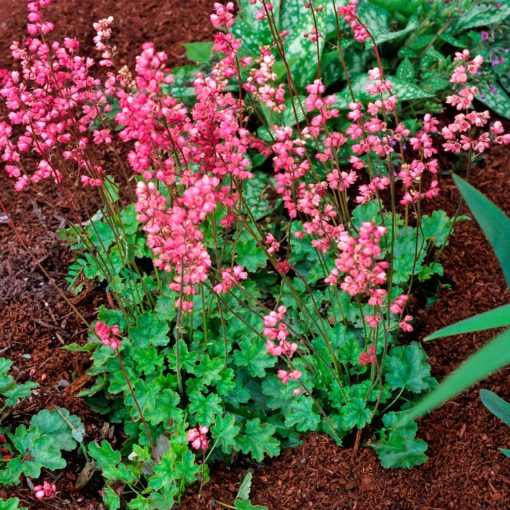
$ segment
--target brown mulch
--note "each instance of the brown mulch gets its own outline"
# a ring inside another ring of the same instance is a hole
[[[507,509],[510,501],[510,462],[499,453],[498,447],[510,447],[508,428],[486,411],[479,401],[478,388],[474,388],[420,421],[420,435],[429,442],[429,463],[412,470],[383,471],[371,448],[362,448],[354,457],[352,449],[338,447],[327,437],[315,435],[305,438],[302,445],[260,465],[238,460],[232,467],[217,465],[211,468],[211,479],[198,498],[198,487],[192,488],[180,507],[189,510],[220,507],[214,501],[233,503],[243,471],[248,467],[254,469],[252,501],[273,510],[400,509]],[[5,175],[0,171],[0,199],[9,209],[23,242],[19,242],[9,225],[0,221],[0,355],[15,360],[15,377],[21,381],[31,378],[40,383],[39,394],[28,400],[10,419],[24,424],[40,408],[63,405],[84,420],[89,438],[101,437],[104,421],[75,396],[87,365],[87,356],[69,353],[60,349],[65,343],[85,341],[86,332],[53,287],[41,273],[25,248],[25,244],[58,285],[65,287],[65,272],[71,259],[69,253],[56,238],[55,231],[63,223],[58,211],[41,196],[15,195]],[[185,62],[180,42],[212,38],[208,17],[212,0],[56,0],[49,13],[57,21],[57,34],[66,34],[88,42],[83,48],[92,55],[92,21],[114,14],[115,20],[115,40],[121,61],[132,64],[142,42],[150,40],[170,54],[173,65]],[[459,223],[442,259],[451,287],[442,289],[437,303],[416,313],[420,324],[411,338],[418,339],[443,326],[510,301],[504,279],[491,249],[474,221]],[[489,340],[494,332],[442,339],[426,344],[435,376],[441,379],[470,354]],[[510,203],[507,198],[510,180],[509,151],[501,148],[490,154],[482,168],[474,170],[472,179],[476,186],[510,214]],[[78,493],[72,490],[75,477],[85,462],[82,457],[73,457],[60,484],[63,494],[46,508],[101,509],[97,481]],[[8,50],[11,40],[22,35],[25,22],[25,0],[1,0],[0,5],[0,67],[9,66]],[[434,205],[453,215],[459,195],[448,177],[443,183],[443,192]],[[493,376],[481,385],[506,397],[510,396],[509,369]],[[80,311],[90,320],[104,298],[101,292],[91,291],[79,304]],[[29,508],[39,508],[25,485],[15,492]],[[54,201],[65,207],[62,197],[53,191]],[[0,497],[13,494],[0,488]]]

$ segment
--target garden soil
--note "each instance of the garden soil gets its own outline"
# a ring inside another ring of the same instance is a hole
[[[284,451],[280,457],[258,464],[239,456],[231,466],[215,465],[211,467],[211,481],[202,488],[192,487],[179,507],[183,510],[222,508],[221,502],[232,506],[241,480],[248,470],[253,471],[252,502],[276,510],[339,510],[358,509],[433,510],[508,509],[510,504],[510,463],[497,449],[510,446],[510,431],[480,405],[477,386],[420,421],[420,436],[429,442],[429,462],[413,470],[382,470],[374,451],[365,445],[369,437],[362,437],[362,447],[356,452],[348,445],[339,448],[330,438],[316,434],[305,437],[302,446]],[[86,331],[55,287],[65,288],[65,274],[72,257],[54,233],[62,224],[67,204],[57,191],[48,189],[46,195],[14,194],[10,183],[0,171],[0,199],[9,212],[11,220],[0,211],[0,355],[15,361],[14,377],[21,382],[31,379],[41,384],[36,394],[17,408],[8,419],[11,425],[28,422],[33,413],[45,407],[64,406],[84,420],[89,439],[117,439],[114,429],[75,395],[90,382],[85,372],[89,364],[87,356],[61,350],[67,343],[85,341]],[[56,34],[74,36],[85,43],[83,50],[93,56],[93,22],[113,14],[115,18],[115,40],[121,62],[132,65],[142,43],[150,40],[169,53],[172,65],[184,64],[183,42],[211,39],[212,33],[208,18],[212,0],[56,0],[48,12],[57,25]],[[460,222],[442,258],[447,279],[439,292],[440,300],[428,307],[416,302],[414,312],[419,324],[409,339],[423,339],[427,334],[443,326],[508,302],[510,297],[496,259],[475,221]],[[0,497],[17,495],[28,508],[102,510],[100,494],[101,480],[97,473],[81,491],[74,490],[76,480],[86,461],[80,454],[68,457],[68,468],[58,476],[59,498],[43,503],[35,502],[28,480],[16,489],[0,489]],[[471,175],[476,186],[509,214],[510,150],[499,147]],[[425,344],[435,376],[441,379],[495,334],[490,332],[444,339]],[[25,21],[25,0],[0,0],[0,67],[10,66],[9,47],[12,40],[23,36]],[[96,308],[108,298],[101,289],[88,288],[73,302],[88,321],[93,319]],[[449,177],[442,178],[442,193],[432,206],[454,214],[460,196]],[[507,368],[483,382],[482,386],[510,397],[510,372]]]

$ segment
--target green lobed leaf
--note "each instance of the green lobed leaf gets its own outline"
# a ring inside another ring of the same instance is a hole
[[[290,428],[295,427],[299,432],[316,431],[320,423],[321,419],[314,406],[313,400],[305,395],[300,395],[291,402],[285,414],[285,425]]]
[[[492,247],[499,261],[507,282],[507,285],[510,289],[510,237],[508,233],[510,232],[510,218],[506,216],[504,212],[474,187],[459,177],[454,174],[453,178],[463,197],[479,224]]]
[[[430,389],[431,385],[430,366],[427,362],[427,357],[425,351],[417,342],[413,342],[408,345],[394,347],[390,352],[384,365],[384,369],[385,379],[392,390],[404,388],[415,393],[419,393],[425,390]]]
[[[268,423],[262,422],[260,418],[254,418],[246,422],[243,432],[237,439],[237,446],[243,453],[251,455],[256,461],[261,462],[266,454],[271,457],[278,455],[280,451],[279,442],[274,436],[276,430],[274,426]]]
[[[354,397],[344,406],[341,407],[340,411],[340,415],[342,419],[342,428],[346,430],[351,430],[356,427],[356,428],[361,429],[371,422],[372,415],[372,411],[366,407],[366,398]]]
[[[47,468],[51,470],[63,469],[66,465],[66,461],[61,457],[60,447],[56,446],[52,438],[44,435],[36,429],[31,428],[27,430],[25,426],[21,425],[16,429],[15,433],[12,437],[12,442],[17,451],[20,452],[20,456],[15,458],[9,462],[9,467],[19,474],[24,473],[27,477],[37,478],[40,476],[42,468]]]
[[[103,491],[103,500],[106,506],[107,510],[117,510],[121,508],[121,502],[120,498],[114,490],[110,487],[105,487]]]
[[[267,506],[254,505],[248,500],[235,500],[234,505],[236,510],[268,510]]]
[[[250,469],[246,473],[239,487],[236,497],[236,499],[249,500],[252,483],[253,473]]]
[[[139,316],[135,327],[132,327],[128,329],[129,336],[133,341],[135,346],[142,348],[150,345],[151,344],[155,346],[164,346],[168,344],[169,340],[167,334],[170,329],[166,321],[162,321],[156,313],[152,312],[146,312]]]
[[[211,428],[212,437],[217,441],[221,449],[224,453],[230,453],[233,449],[235,445],[235,441],[240,431],[240,426],[236,424],[236,420],[234,416],[230,414],[222,416],[218,416],[214,424]]]
[[[214,393],[207,395],[205,395],[198,391],[194,391],[190,396],[189,412],[193,415],[194,423],[201,425],[209,426],[217,420],[217,417],[223,415],[222,400],[218,395]]]
[[[260,338],[251,336],[242,340],[239,344],[239,349],[234,351],[233,356],[235,364],[239,367],[246,367],[249,373],[253,377],[265,377],[267,369],[273,367],[276,363],[276,358],[268,354],[264,343]]]
[[[17,498],[11,498],[7,500],[1,499],[0,497],[0,510],[28,510],[28,508],[19,506],[20,502],[19,498],[15,497]]]
[[[54,442],[55,446],[63,450],[70,451],[76,448],[77,444],[83,441],[85,433],[85,428],[81,420],[76,416],[69,413],[66,409],[58,407],[52,410],[42,410],[32,417],[30,422],[31,426],[36,428],[44,435],[51,438]]]
[[[415,422],[408,422],[405,427],[394,428],[397,418],[396,413],[388,413],[383,418],[383,422],[387,429],[383,430],[381,440],[376,443],[369,445],[377,452],[383,468],[411,468],[423,464],[428,458],[425,452],[428,447],[427,443],[420,439],[416,439],[417,425]]]

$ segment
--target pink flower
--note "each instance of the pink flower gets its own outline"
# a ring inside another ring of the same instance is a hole
[[[207,450],[209,442],[207,436],[209,432],[208,427],[204,426],[199,426],[196,428],[190,429],[187,433],[187,441],[191,443],[192,448],[196,450],[203,450],[203,451]]]
[[[363,366],[370,364],[375,364],[377,361],[377,355],[374,347],[373,346],[369,346],[366,352],[362,352],[359,357],[359,363],[362,367]]]
[[[100,338],[102,344],[109,346],[114,350],[117,350],[120,346],[123,340],[119,337],[120,333],[119,325],[115,325],[110,328],[107,324],[101,321],[97,321],[94,327],[96,335]]]
[[[43,484],[35,486],[34,489],[35,497],[40,500],[45,498],[51,498],[57,494],[57,489],[55,484],[51,484],[46,480],[44,480]]]

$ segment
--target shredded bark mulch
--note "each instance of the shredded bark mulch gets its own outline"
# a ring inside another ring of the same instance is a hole
[[[510,369],[505,369],[420,421],[420,436],[429,442],[429,462],[413,470],[383,470],[371,448],[363,447],[354,455],[351,447],[338,447],[328,437],[317,435],[306,436],[302,446],[284,452],[280,457],[257,465],[239,457],[232,466],[216,465],[211,467],[211,480],[198,495],[198,487],[191,488],[180,507],[184,510],[221,508],[217,501],[232,505],[245,469],[253,469],[252,501],[273,510],[408,509],[424,510],[507,509],[510,501],[510,462],[498,451],[498,447],[510,447],[509,429],[488,412],[478,400],[478,387],[484,387],[510,398]],[[63,224],[58,212],[44,197],[13,193],[10,182],[0,171],[0,199],[8,208],[18,232],[18,237],[0,212],[0,355],[15,361],[14,376],[21,381],[31,379],[40,383],[39,394],[28,400],[11,418],[11,424],[27,423],[33,413],[42,408],[58,405],[66,407],[85,421],[89,439],[104,437],[109,433],[102,417],[92,412],[76,395],[86,382],[87,357],[60,350],[65,343],[86,341],[84,327],[70,312],[68,306],[38,268],[25,246],[60,287],[65,287],[65,274],[71,259],[70,253],[56,238],[55,231]],[[110,15],[115,17],[115,40],[121,61],[131,65],[142,44],[149,40],[169,53],[173,66],[185,63],[181,42],[211,39],[213,33],[207,18],[213,1],[205,0],[59,0],[49,10],[57,25],[57,33],[75,37],[85,42],[84,49],[92,55],[93,22]],[[429,333],[445,325],[509,302],[509,296],[497,260],[475,221],[459,223],[441,259],[451,284],[439,290],[440,300],[433,305],[416,311],[417,327],[409,340],[421,340]],[[59,484],[60,498],[45,505],[35,502],[26,484],[15,489],[0,489],[0,497],[17,495],[28,508],[71,508],[96,510],[103,508],[98,491],[102,487],[98,476],[79,493],[73,489],[77,475],[85,462],[83,456],[73,455]],[[435,376],[441,379],[470,354],[490,340],[495,331],[438,340],[425,345]],[[501,148],[488,155],[484,164],[473,171],[471,181],[509,214],[510,204],[507,198],[510,181],[509,150]],[[25,0],[1,0],[0,9],[0,67],[9,67],[9,44],[25,32]],[[454,214],[460,196],[449,176],[442,181],[442,193],[433,206]],[[91,289],[77,305],[88,320],[92,319],[99,304],[104,301],[104,293]],[[65,208],[64,199],[54,190],[48,190],[53,202]]]

